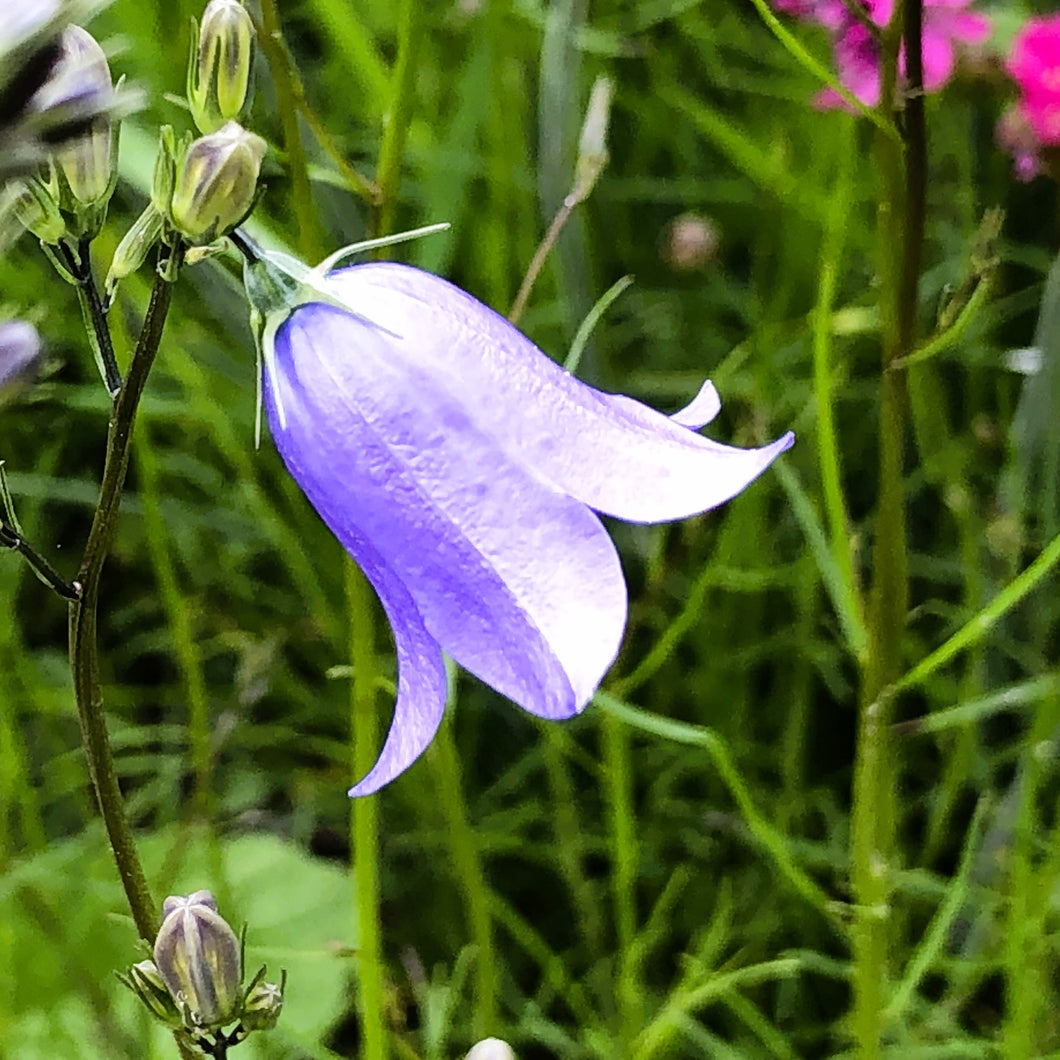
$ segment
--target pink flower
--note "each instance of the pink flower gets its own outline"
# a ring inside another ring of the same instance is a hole
[[[1013,157],[1013,170],[1015,178],[1023,183],[1029,182],[1042,172],[1041,146],[1035,132],[1018,106],[1014,106],[1006,110],[997,123],[995,133],[999,145]]]
[[[842,0],[772,0],[774,7],[781,12],[806,21],[816,22],[833,31],[839,29],[849,17],[848,9]]]
[[[926,92],[939,91],[952,76],[956,59],[956,44],[976,45],[983,43],[992,31],[987,17],[966,10],[972,0],[924,0],[922,36],[923,87]],[[867,26],[852,15],[840,1],[840,18],[831,26],[819,12],[815,19],[834,31],[833,43],[840,83],[866,106],[875,106],[879,102],[881,87],[879,52],[875,38]],[[870,20],[881,28],[887,25],[893,14],[894,0],[866,0],[865,7]],[[837,92],[826,88],[815,100],[817,106],[827,109],[846,105]],[[819,11],[828,6],[827,17],[834,17],[833,0],[820,0],[813,6]],[[906,75],[906,58],[903,50],[899,58],[900,75]],[[813,0],[782,0],[784,5],[801,4],[810,5]]]
[[[1030,18],[1015,39],[1011,54],[1006,64],[1007,69],[1022,91],[1019,110],[1041,145],[1060,146],[1060,14],[1044,18]]]

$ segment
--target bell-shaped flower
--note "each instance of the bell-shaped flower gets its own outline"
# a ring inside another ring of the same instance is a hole
[[[289,471],[373,585],[393,627],[398,663],[398,697],[390,731],[378,761],[350,794],[373,793],[407,768],[426,748],[440,724],[447,692],[442,652],[535,716],[565,719],[583,710],[618,652],[628,601],[618,555],[596,512],[645,523],[684,518],[719,505],[741,491],[793,442],[790,434],[760,449],[729,448],[696,433],[721,407],[709,382],[685,410],[669,418],[628,397],[600,392],[575,379],[496,313],[445,280],[405,265],[373,262],[327,272],[339,254],[312,271],[280,255],[260,256],[248,247],[247,288],[262,334],[264,401],[272,434]]]

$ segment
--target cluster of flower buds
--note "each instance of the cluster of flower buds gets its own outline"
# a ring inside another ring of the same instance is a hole
[[[12,154],[0,153],[23,178],[8,190],[20,222],[46,244],[56,245],[66,237],[75,242],[92,239],[101,229],[117,177],[118,104],[127,108],[134,95],[114,86],[105,54],[95,39],[82,27],[68,23],[52,41],[46,76],[23,108],[22,132],[15,132]],[[52,132],[41,133],[36,144],[25,133],[33,115],[57,124]],[[25,162],[36,161],[36,173],[27,172]],[[46,146],[45,158],[39,157]],[[62,134],[53,138],[54,130]]]
[[[201,136],[193,139],[190,133],[178,138],[170,126],[162,127],[150,203],[126,235],[116,251],[106,283],[109,297],[119,281],[139,267],[158,240],[200,249],[195,256],[202,257],[246,218],[256,200],[260,170],[266,147],[264,140],[237,124],[248,103],[255,31],[249,15],[239,0],[211,0],[195,33],[189,64],[187,92],[189,108]]]
[[[187,896],[170,896],[163,905],[163,922],[154,944],[153,960],[141,960],[120,977],[157,1019],[212,1056],[245,1039],[251,1032],[274,1028],[282,1009],[286,976],[283,972],[280,984],[264,982],[264,965],[246,986],[243,982],[243,944],[217,910],[216,902],[209,891],[201,890]]]

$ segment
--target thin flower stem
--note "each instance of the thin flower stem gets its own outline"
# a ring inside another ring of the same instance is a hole
[[[416,67],[416,59],[423,30],[423,12],[425,5],[416,0],[403,0],[399,14],[398,31],[398,51],[393,74],[393,94],[385,126],[377,165],[376,178],[379,200],[373,226],[375,237],[387,235],[393,231],[397,204],[397,192],[400,181],[402,160],[414,98]]]
[[[373,182],[358,172],[344,157],[339,147],[323,122],[309,103],[299,71],[290,58],[285,43],[281,40],[284,60],[290,75],[290,83],[296,106],[316,138],[324,152],[330,157],[351,190],[371,204],[376,205],[379,201],[379,190]]]
[[[473,1020],[473,1036],[479,1040],[497,1032],[496,993],[497,973],[493,941],[490,891],[485,879],[474,833],[467,814],[462,782],[460,764],[450,726],[444,722],[432,746],[431,759],[446,826],[450,857],[456,879],[465,901],[470,933],[476,950],[475,1000]]]
[[[116,396],[122,385],[122,380],[116,359],[108,323],[91,268],[90,245],[88,240],[80,240],[76,252],[64,242],[59,245],[60,258],[77,282],[76,287],[84,321],[94,354],[101,368],[105,385],[111,398]]]
[[[843,490],[838,440],[832,405],[832,369],[833,309],[842,259],[844,236],[848,227],[853,178],[854,137],[856,129],[853,120],[847,119],[842,126],[843,136],[837,153],[838,173],[827,220],[813,321],[814,391],[817,409],[817,448],[824,504],[830,535],[830,550],[838,572],[844,606],[840,612],[849,644],[856,658],[863,661],[867,650],[863,602],[855,571],[847,506]]]
[[[530,294],[550,251],[557,241],[579,200],[569,195],[562,204],[554,217],[546,234],[537,248],[525,274],[519,290],[508,315],[509,322],[516,325],[524,312]]]
[[[158,272],[140,335],[129,365],[128,375],[115,401],[109,426],[106,457],[99,499],[77,578],[82,590],[81,598],[70,603],[69,618],[70,661],[82,738],[97,799],[125,893],[139,934],[145,941],[152,942],[158,926],[157,910],[148,887],[125,813],[121,790],[108,738],[99,679],[97,624],[100,576],[114,536],[120,500],[128,464],[136,410],[160,342],[172,292],[172,281]]]
[[[620,1042],[632,1043],[640,1024],[638,1008],[639,991],[631,961],[636,933],[635,885],[638,858],[630,763],[629,734],[623,722],[608,711],[602,719],[605,794],[609,809],[613,896],[618,953],[615,981],[615,997],[619,1018]]]
[[[353,844],[352,857],[358,944],[358,1008],[361,1024],[362,1060],[386,1060],[389,1051],[384,1017],[385,999],[380,915],[378,802],[371,796],[351,800],[350,825]],[[345,562],[345,587],[350,626],[349,645],[352,673],[351,695],[352,777],[359,778],[370,769],[376,757],[378,744],[376,698],[376,677],[374,603],[371,589],[361,571],[348,558]]]
[[[19,552],[40,579],[62,597],[68,600],[77,600],[80,596],[80,589],[77,583],[68,581],[58,574],[47,560],[38,552],[15,530],[0,519],[0,548],[7,548]]]
[[[307,160],[299,126],[297,94],[292,69],[284,41],[275,0],[261,0],[261,27],[258,35],[274,81],[285,149],[287,155],[295,217],[298,229],[298,249],[304,258],[314,260],[318,257],[322,243],[319,220],[312,196]]]

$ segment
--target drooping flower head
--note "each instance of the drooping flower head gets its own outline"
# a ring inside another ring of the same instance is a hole
[[[446,694],[442,652],[531,713],[550,719],[569,718],[585,707],[617,653],[626,619],[626,588],[616,552],[596,512],[645,523],[683,518],[719,505],[743,489],[793,442],[790,434],[758,450],[729,448],[696,433],[721,407],[709,382],[685,410],[669,418],[628,397],[596,391],[568,374],[500,316],[445,280],[399,263],[368,263],[331,271],[335,257],[313,271],[277,255],[248,262],[245,282],[262,331],[264,402],[274,440],[291,474],[375,587],[393,628],[400,676],[393,723],[378,762],[350,794],[372,793],[406,769],[429,744],[441,720]]]
[[[866,106],[875,106],[879,102],[881,87],[879,46],[871,28],[853,14],[843,0],[774,0],[774,6],[797,17],[819,23],[832,35],[837,72],[842,85]],[[936,92],[952,77],[958,46],[982,44],[992,31],[987,17],[967,10],[972,0],[924,0],[922,35],[923,88],[927,92]],[[864,0],[863,4],[868,20],[881,29],[888,24],[894,12],[894,0]],[[844,107],[846,103],[837,92],[826,88],[814,100],[822,108]],[[906,58],[903,50],[899,58],[899,73],[904,77],[906,70]]]

